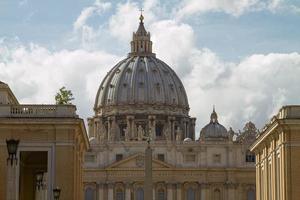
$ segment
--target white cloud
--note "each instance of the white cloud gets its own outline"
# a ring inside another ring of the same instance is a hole
[[[109,21],[109,30],[112,35],[118,39],[125,41],[129,41],[132,36],[132,33],[137,30],[139,12],[139,8],[137,4],[129,1],[124,4],[119,4],[117,5],[116,14],[112,15]]]
[[[98,0],[91,6],[87,7],[82,10],[80,15],[77,18],[73,25],[75,30],[78,30],[86,25],[87,20],[94,14],[100,14],[105,11],[111,8],[111,3],[107,2],[102,2]]]
[[[92,110],[96,93],[100,84],[106,73],[120,58],[116,56],[99,51],[90,52],[83,50],[75,50],[73,51],[63,50],[55,52],[51,52],[45,48],[32,44],[28,47],[22,46],[18,46],[14,48],[6,48],[6,54],[0,58],[0,80],[8,83],[15,94],[21,103],[45,103],[54,103],[54,96],[60,87],[64,86],[72,90],[75,98],[74,102],[77,106],[81,117],[85,118],[92,115]]]
[[[273,11],[279,8],[283,2],[282,0],[209,0],[211,1],[203,0],[184,0],[176,10],[176,15],[179,19],[183,17],[190,16],[197,13],[214,12],[224,12],[228,14],[230,14],[234,16],[238,16],[246,12],[251,11],[257,10],[268,9]]]
[[[68,38],[68,42],[79,43],[82,48],[87,49],[95,49],[94,46],[95,48],[94,42],[102,36],[102,30],[100,29],[96,29],[92,26],[88,24],[88,19],[96,15],[100,15],[106,11],[108,11],[112,6],[110,2],[103,2],[100,0],[96,0],[93,5],[90,6],[83,9],[73,24],[73,32],[70,38]]]

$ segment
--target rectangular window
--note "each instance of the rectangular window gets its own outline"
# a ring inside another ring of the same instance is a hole
[[[246,162],[255,162],[255,155],[253,154],[247,154],[246,157]]]
[[[116,154],[116,161],[119,161],[123,159],[123,154]]]
[[[221,163],[221,154],[214,154],[213,157],[213,163]]]
[[[165,161],[165,157],[164,154],[158,154],[157,157],[157,159],[164,162]]]

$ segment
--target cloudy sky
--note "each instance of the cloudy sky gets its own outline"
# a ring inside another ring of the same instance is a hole
[[[140,7],[144,8],[145,23],[146,29],[151,32],[155,53],[175,70],[184,83],[188,96],[191,109],[190,116],[197,116],[197,132],[208,120],[214,104],[219,115],[219,121],[227,127],[232,126],[236,131],[242,128],[247,121],[252,120],[260,129],[284,104],[300,104],[300,1],[296,0],[188,0],[184,1],[174,0],[119,1],[89,0],[0,0],[0,80],[8,83],[21,103],[54,103],[54,96],[60,87],[65,86],[73,91],[80,116],[85,118],[93,115],[93,106],[96,93],[102,79],[110,68],[127,55],[132,34],[137,28]]]

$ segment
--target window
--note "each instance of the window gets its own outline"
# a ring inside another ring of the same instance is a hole
[[[164,154],[158,154],[157,156],[158,160],[163,161],[164,163],[165,159]]]
[[[136,194],[136,200],[144,200],[144,192],[143,188],[139,187],[138,189],[137,187]]]
[[[248,150],[246,154],[246,162],[255,162],[255,154],[251,152]]]
[[[166,199],[165,194],[165,190],[163,188],[159,188],[158,191],[158,195],[157,193],[158,200],[165,200]]]
[[[86,154],[85,157],[85,162],[95,162],[95,157],[97,156],[90,154]]]
[[[116,191],[116,200],[124,200],[125,199],[124,190],[123,192],[122,188],[117,188]]]
[[[123,159],[123,154],[116,154],[116,161],[119,161]]]
[[[188,162],[195,162],[196,158],[195,154],[187,154],[185,157],[185,161]]]
[[[162,137],[163,133],[163,125],[161,123],[157,123],[155,128],[156,136],[158,137]]]
[[[93,188],[89,187],[87,187],[85,191],[85,200],[94,200],[95,198],[95,192]]]
[[[195,190],[194,189],[190,187],[189,189],[188,187],[187,194],[187,200],[195,200],[196,199],[195,194]]]
[[[213,163],[221,163],[221,154],[214,154],[213,157]]]

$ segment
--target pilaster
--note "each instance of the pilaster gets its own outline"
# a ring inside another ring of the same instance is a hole
[[[182,183],[177,183],[176,186],[176,200],[181,200],[182,198]]]
[[[168,183],[167,186],[167,200],[173,200],[173,184],[172,183]]]

